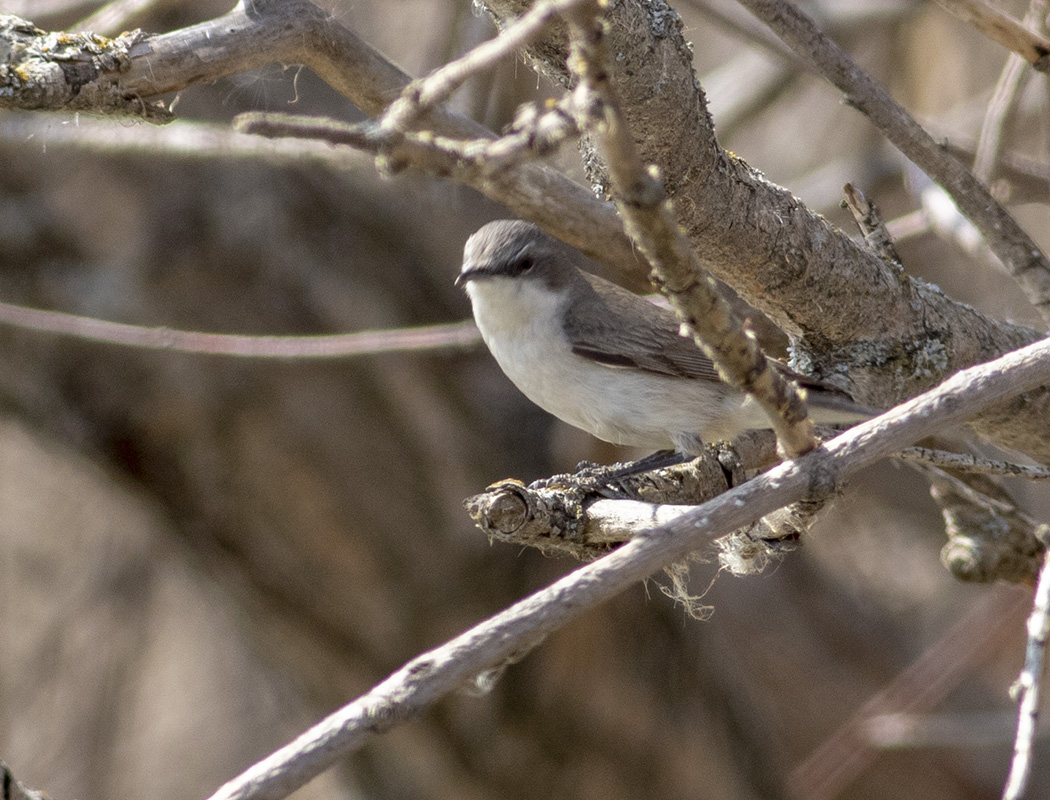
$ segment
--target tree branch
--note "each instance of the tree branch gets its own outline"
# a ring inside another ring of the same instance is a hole
[[[992,196],[984,185],[937,144],[933,139],[892,97],[889,92],[870,77],[835,43],[819,31],[813,21],[787,0],[739,0],[743,5],[764,21],[797,53],[812,61],[827,79],[846,94],[848,102],[871,119],[895,146],[949,193],[962,212],[981,232],[990,247],[1014,278],[1044,319],[1050,320],[1050,262],[1031,238]]]
[[[473,321],[409,328],[326,335],[279,336],[219,334],[125,324],[65,313],[0,303],[0,323],[24,329],[74,337],[83,340],[147,349],[199,354],[262,358],[341,358],[382,353],[439,350],[477,346],[482,340]]]
[[[1033,603],[1033,609],[1027,624],[1028,637],[1024,667],[1013,689],[1015,700],[1019,700],[1019,716],[1013,756],[1007,781],[1003,794],[1003,800],[1020,800],[1025,796],[1032,765],[1032,753],[1039,707],[1040,685],[1044,670],[1043,665],[1048,638],[1050,634],[1050,551],[1044,554],[1043,566],[1040,571]],[[1042,525],[1040,537],[1045,547],[1050,546],[1050,527]]]
[[[1050,72],[1050,39],[1028,28],[1021,22],[1006,14],[983,0],[935,0],[939,5],[954,15],[968,23],[985,35],[1021,57],[1039,72]]]
[[[920,447],[910,447],[901,451],[896,457],[906,461],[910,460],[919,461],[956,472],[968,472],[999,475],[1037,481],[1050,480],[1050,468],[1024,465],[1009,462],[986,459],[970,454],[962,454]]]
[[[864,422],[799,459],[778,466],[659,527],[649,529],[610,554],[584,567],[409,663],[361,697],[331,715],[281,749],[220,788],[210,800],[279,800],[376,736],[420,714],[441,697],[520,658],[552,632],[579,615],[668,564],[674,563],[729,531],[736,530],[788,504],[806,498],[820,500],[857,471],[941,427],[958,424],[984,406],[1050,380],[1050,342],[1045,340],[954,376],[937,388],[875,419]]]

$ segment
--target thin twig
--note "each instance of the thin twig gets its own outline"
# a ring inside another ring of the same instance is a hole
[[[982,125],[973,167],[974,175],[986,184],[990,185],[1002,145],[1003,131],[1014,106],[1025,72],[1026,59],[1016,53],[1011,53],[1008,57],[989,102]],[[1047,9],[1046,0],[1032,0],[1022,23],[1025,29],[1035,32],[1043,27]]]
[[[308,358],[342,358],[393,352],[428,351],[474,347],[482,340],[472,320],[457,323],[398,329],[367,331],[344,334],[308,336],[265,336],[218,334],[131,325],[59,312],[0,303],[0,323],[20,328],[73,337],[84,340],[146,349],[198,354],[261,358],[303,359]]]
[[[866,421],[795,461],[784,463],[663,525],[644,532],[609,555],[582,568],[435,649],[414,659],[387,679],[219,789],[210,800],[280,800],[376,736],[422,713],[441,697],[522,657],[545,637],[578,616],[668,564],[674,563],[725,533],[737,529],[795,501],[834,491],[838,483],[862,468],[929,434],[934,429],[959,423],[987,405],[1050,380],[1050,341],[1040,341],[983,365],[960,372],[936,388],[872,420]]]
[[[594,9],[586,8],[569,14],[572,51],[570,66],[581,79],[574,98],[584,123],[598,136],[612,183],[612,192],[626,230],[652,267],[654,280],[700,346],[715,363],[726,382],[749,393],[767,413],[784,452],[793,457],[811,450],[819,444],[804,402],[796,387],[775,371],[755,340],[744,328],[710,276],[703,271],[678,226],[657,174],[644,167],[611,83],[603,22]]]
[[[978,473],[1014,477],[1037,481],[1050,480],[1050,468],[1042,466],[1031,466],[983,458],[970,454],[963,454],[920,447],[909,447],[894,456],[901,459],[926,462],[934,466],[959,472]]]
[[[1026,63],[1023,58],[1012,52],[1008,57],[989,102],[978,140],[976,155],[973,166],[973,174],[980,180],[989,185],[991,181],[1002,145],[1004,128],[1013,109],[1018,91],[1025,72]]]
[[[902,264],[885,223],[882,219],[877,206],[865,196],[863,192],[852,184],[848,183],[842,188],[845,195],[844,203],[853,216],[866,242],[885,261],[898,267]]]
[[[1031,771],[1033,743],[1035,735],[1039,706],[1040,685],[1043,673],[1043,664],[1050,627],[1050,550],[1047,551],[1039,577],[1033,601],[1033,608],[1027,624],[1028,636],[1024,667],[1011,692],[1015,700],[1019,700],[1019,715],[1013,756],[1007,781],[1002,796],[1004,800],[1020,800],[1024,797]],[[1050,546],[1050,526],[1042,525],[1040,537],[1045,546]]]
[[[1046,72],[1050,71],[1050,39],[1028,28],[1022,23],[983,0],[936,0],[936,2],[951,13],[964,20],[988,37],[1017,54],[1039,71]]]
[[[425,77],[412,82],[388,108],[381,123],[386,131],[406,131],[420,118],[448,99],[464,82],[474,75],[489,69],[501,60],[513,54],[533,41],[560,15],[574,7],[593,0],[541,0],[513,24],[506,27],[499,36],[482,43],[463,56],[438,68]]]
[[[563,109],[563,103],[556,103],[543,113],[528,105],[528,111],[519,113],[507,134],[496,139],[485,138],[465,140],[436,135],[429,131],[403,132],[384,124],[385,116],[378,122],[347,123],[339,120],[268,112],[245,112],[234,119],[233,128],[237,133],[277,139],[288,138],[297,141],[316,140],[332,144],[345,145],[373,154],[383,172],[392,174],[410,166],[428,169],[440,175],[455,171],[461,180],[471,175],[491,177],[530,158],[549,155],[579,132],[575,119]]]
[[[738,0],[763,20],[798,53],[811,60],[825,77],[847,95],[848,102],[863,113],[910,159],[949,193],[962,212],[981,232],[991,249],[1002,262],[1044,319],[1050,320],[1050,262],[1034,241],[992,196],[984,185],[942,148],[888,92],[857,65],[841,47],[819,31],[814,22],[792,3],[785,0]]]
[[[993,515],[1012,518],[1029,527],[1033,532],[1039,528],[1039,522],[1021,511],[1012,500],[1006,500],[994,497],[967,483],[945,469],[918,462],[918,466],[935,474],[941,480],[951,485],[952,490],[974,506],[982,509]]]

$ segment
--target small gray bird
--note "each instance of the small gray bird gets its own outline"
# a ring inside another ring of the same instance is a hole
[[[676,314],[577,267],[582,255],[528,222],[495,221],[484,226],[467,240],[462,270],[455,283],[466,288],[482,338],[506,375],[529,399],[558,418],[607,442],[657,449],[674,448],[684,454],[697,454],[703,442],[730,438],[745,430],[769,427],[768,417],[750,397],[722,382],[714,366],[691,339],[681,336]],[[843,395],[811,383],[784,367],[782,372],[807,386],[810,411],[815,421],[831,424],[860,421],[870,415]]]

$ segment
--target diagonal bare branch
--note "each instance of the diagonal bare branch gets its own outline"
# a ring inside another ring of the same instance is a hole
[[[954,15],[967,22],[986,36],[1002,45],[1028,62],[1035,69],[1042,72],[1050,72],[1050,39],[1043,35],[1027,27],[1022,23],[984,0],[935,0],[939,5]]]
[[[870,118],[895,146],[949,193],[962,212],[981,232],[989,246],[1014,278],[1044,319],[1050,320],[1050,262],[1033,240],[993,197],[985,186],[944,150],[886,90],[859,67],[840,46],[823,34],[812,20],[789,0],[738,0],[771,27],[797,53],[813,62],[824,76],[845,94],[849,103]]]
[[[889,455],[938,428],[961,422],[985,405],[1050,380],[1050,341],[1042,341],[950,378],[938,388],[854,428],[799,459],[778,466],[667,523],[644,532],[610,554],[578,570],[435,649],[421,655],[369,691],[219,789],[209,800],[280,800],[376,736],[422,713],[441,697],[518,660],[553,631],[659,569],[712,542],[715,537],[744,526],[792,502],[826,494],[859,469]]]

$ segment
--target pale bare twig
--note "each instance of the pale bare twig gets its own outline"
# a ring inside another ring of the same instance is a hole
[[[162,327],[144,327],[59,312],[0,303],[0,323],[20,328],[73,337],[82,340],[147,349],[196,354],[285,359],[340,358],[394,352],[427,351],[473,347],[480,343],[480,336],[473,321],[398,329],[367,331],[331,335],[275,336],[219,334],[178,330]]]
[[[1016,53],[1010,53],[998,80],[988,105],[978,141],[973,168],[974,175],[980,180],[990,185],[1002,145],[1004,127],[1011,113],[1025,73],[1025,58]],[[1043,27],[1047,10],[1046,0],[1032,0],[1022,23],[1025,29],[1035,32]]]
[[[911,447],[903,450],[894,456],[901,459],[926,462],[938,467],[959,472],[969,472],[1014,477],[1037,481],[1050,480],[1050,468],[1039,466],[1031,466],[982,458],[972,454],[957,453],[920,447]]]
[[[864,422],[797,460],[784,463],[663,525],[644,532],[610,554],[582,568],[435,649],[414,659],[387,679],[219,789],[210,800],[279,800],[376,736],[420,714],[441,697],[521,657],[552,631],[668,564],[674,563],[728,531],[736,530],[792,502],[836,491],[838,484],[862,468],[929,434],[934,429],[959,423],[986,405],[1050,380],[1050,341],[1040,341],[990,362],[961,372],[934,389],[872,420]]]
[[[367,124],[357,129],[367,134],[369,148],[382,155],[385,166],[398,168],[397,160],[389,157],[388,152],[397,147],[414,125],[444,102],[468,79],[512,55],[542,33],[550,23],[566,10],[589,0],[547,0],[538,3],[497,37],[480,44],[461,57],[408,84],[397,99],[387,107],[377,122]],[[545,113],[534,112],[524,118],[520,115],[510,135],[492,139],[490,135],[464,140],[425,131],[414,140],[425,147],[433,146],[448,152],[454,163],[465,162],[490,175],[533,154],[546,155],[567,138],[578,133],[571,116],[554,103]],[[278,115],[256,116],[242,118],[240,130],[272,136],[306,136],[323,137],[323,129],[300,118],[298,127],[282,127]],[[325,140],[365,148],[365,139],[344,137]]]
[[[306,139],[267,139],[238,132],[226,124],[179,120],[163,126],[130,126],[119,121],[82,115],[75,117],[6,111],[0,118],[0,139],[4,146],[38,147],[43,152],[77,149],[90,149],[101,153],[141,154],[154,158],[164,156],[192,161],[222,159],[249,160],[283,167],[315,162],[335,170],[374,169],[373,161],[366,152],[345,148],[333,148],[320,141]]]
[[[990,186],[991,181],[1002,145],[1004,128],[1014,106],[1016,96],[1024,75],[1026,61],[1015,53],[1011,53],[998,80],[987,109],[978,140],[973,168],[974,176]]]
[[[1030,29],[1020,22],[984,0],[936,0],[937,3],[950,12],[970,24],[989,38],[1017,54],[1039,71],[1046,72],[1050,71],[1050,39]]]
[[[797,388],[775,371],[753,337],[746,331],[710,276],[700,267],[685,236],[680,232],[658,175],[643,165],[628,126],[619,109],[619,100],[609,78],[608,54],[604,36],[604,23],[593,8],[583,8],[569,13],[572,46],[571,67],[581,80],[575,92],[575,103],[584,122],[598,136],[611,180],[612,193],[627,232],[652,267],[654,282],[667,297],[695,340],[717,366],[725,381],[748,392],[766,412],[784,452],[793,457],[812,450],[818,443],[806,406]]]
[[[579,132],[576,123],[559,102],[542,113],[527,105],[528,113],[520,112],[507,135],[494,139],[485,138],[466,140],[436,135],[431,132],[402,132],[379,122],[348,123],[338,120],[276,113],[248,112],[236,117],[233,124],[235,132],[279,139],[286,137],[301,141],[315,140],[348,146],[373,154],[379,167],[389,175],[409,167],[423,168],[438,174],[456,173],[460,179],[481,181],[534,157],[547,155]]]
[[[1027,623],[1028,636],[1023,670],[1011,690],[1014,699],[1019,701],[1019,712],[1016,738],[1009,773],[1002,797],[1006,800],[1021,800],[1025,795],[1031,771],[1033,746],[1039,707],[1040,685],[1044,670],[1043,664],[1050,628],[1050,551],[1047,551],[1040,571],[1031,614]],[[1050,547],[1050,526],[1042,525],[1040,537],[1046,547]]]
[[[819,31],[814,22],[792,3],[785,0],[738,0],[764,21],[798,53],[811,60],[825,77],[847,95],[849,103],[868,116],[896,147],[949,193],[962,212],[981,232],[991,249],[1002,262],[1044,319],[1050,320],[1050,262],[1031,238],[992,196],[984,185],[957,161],[946,153],[906,110],[896,103],[888,91],[861,69],[842,48]]]

